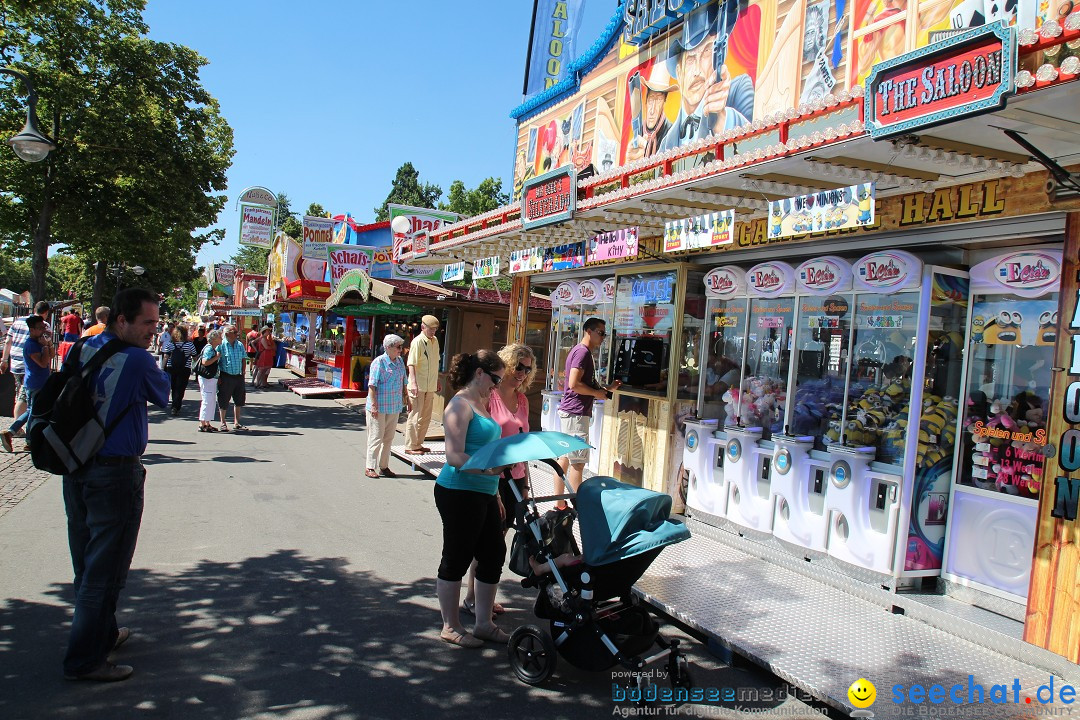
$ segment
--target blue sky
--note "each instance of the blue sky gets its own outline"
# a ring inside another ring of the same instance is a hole
[[[288,194],[294,210],[301,212],[313,201],[335,213],[350,212],[364,223],[374,220],[373,208],[384,201],[396,170],[405,160],[414,163],[423,181],[439,184],[446,193],[455,178],[472,187],[488,176],[500,177],[510,187],[515,133],[509,111],[519,104],[533,3],[529,0],[461,1],[297,0],[149,0],[145,16],[154,39],[185,44],[209,60],[200,77],[234,130],[236,155],[229,173],[229,204],[218,220],[228,236],[220,246],[207,246],[199,255],[200,263],[224,260],[237,250],[238,218],[234,198],[248,185],[262,185]],[[577,52],[587,50],[614,13],[617,0],[586,0]]]

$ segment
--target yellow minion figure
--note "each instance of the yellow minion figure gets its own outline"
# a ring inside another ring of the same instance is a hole
[[[871,183],[865,183],[860,186],[858,193],[858,203],[859,213],[857,219],[858,225],[868,225],[871,221],[871,213],[873,206],[873,192]]]
[[[983,332],[983,342],[990,344],[1011,344],[1022,345],[1021,332],[1021,325],[1024,317],[1018,312],[1002,311],[986,322]]]
[[[1039,325],[1037,334],[1035,344],[1041,346],[1047,346],[1055,344],[1057,337],[1058,313],[1049,311],[1041,314],[1039,318]]]
[[[980,344],[984,342],[984,334],[986,319],[981,315],[977,315],[972,318],[972,342],[976,344]]]
[[[769,233],[770,237],[779,237],[782,231],[782,225],[784,216],[784,212],[780,201],[771,203],[770,214],[770,226]]]

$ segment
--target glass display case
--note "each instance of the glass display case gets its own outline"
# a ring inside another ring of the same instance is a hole
[[[828,442],[838,440],[843,422],[844,398],[851,332],[851,295],[833,295],[824,297],[809,296],[799,298],[794,396],[790,429],[795,435],[812,437],[815,449],[824,450]]]
[[[683,311],[683,323],[676,390],[676,397],[680,399],[699,400],[700,381],[703,370],[701,363],[705,327],[706,307],[706,297],[702,289],[705,272],[687,272],[687,289],[685,296]]]
[[[740,393],[735,407],[738,424],[745,427],[762,427],[762,439],[769,439],[773,433],[782,431],[786,401],[795,305],[795,297],[753,298],[750,302],[745,370]]]
[[[613,328],[608,331],[614,357],[613,378],[622,381],[623,390],[647,395],[666,396],[668,391],[669,363],[677,310],[677,298],[675,294],[678,278],[678,270],[619,275],[616,281],[614,319]]]

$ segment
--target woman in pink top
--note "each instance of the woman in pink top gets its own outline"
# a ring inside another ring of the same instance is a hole
[[[498,354],[506,366],[506,372],[502,381],[491,394],[488,408],[492,418],[500,425],[503,437],[529,432],[529,403],[525,393],[537,373],[534,352],[525,344],[512,344],[504,347]],[[516,499],[505,478],[500,480],[499,493],[504,512],[504,534],[514,520],[516,505]],[[523,498],[527,493],[527,465],[520,462],[510,470],[513,478]],[[470,571],[467,593],[461,610],[469,615],[474,614],[474,586],[473,575],[474,564]],[[505,608],[496,602],[492,608],[496,615],[505,612]]]

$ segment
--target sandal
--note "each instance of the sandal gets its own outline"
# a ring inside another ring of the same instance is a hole
[[[215,433],[219,430],[211,425],[206,425],[205,428],[206,432]]]
[[[475,602],[470,602],[467,600],[463,600],[462,605],[460,609],[462,613],[470,616],[475,617]],[[493,608],[492,620],[494,621],[497,615],[505,612],[505,608],[504,608],[496,602],[496,606],[500,609]]]
[[[219,429],[221,433],[222,432],[230,432],[229,428],[226,423],[222,423]]]
[[[381,475],[390,478],[396,478],[397,474],[388,468],[382,468],[380,471]]]
[[[483,647],[483,641],[468,633],[462,633],[453,629],[444,629],[440,634],[440,639],[446,643],[472,649]]]
[[[206,432],[208,431],[206,427],[207,426],[200,425],[198,429],[198,432]]]
[[[473,629],[472,636],[477,639],[487,641],[503,644],[509,643],[510,635],[496,625],[491,633],[475,628]]]
[[[379,479],[379,473],[372,469],[367,469],[365,472],[365,476],[369,478],[375,479]]]
[[[247,431],[250,429],[246,426],[237,424],[234,424],[233,429],[235,431]]]

